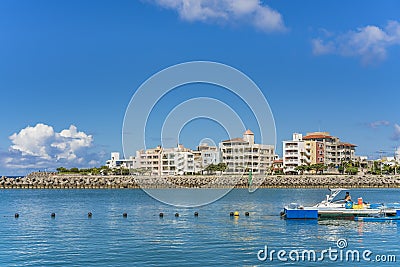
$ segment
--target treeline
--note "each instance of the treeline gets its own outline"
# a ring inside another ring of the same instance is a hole
[[[379,162],[374,162],[372,168],[371,166],[368,170],[366,165],[362,166],[357,162],[348,161],[350,162],[344,162],[339,166],[337,167],[337,171],[341,174],[345,174],[354,175],[358,174],[359,170],[363,170],[367,174],[377,175],[386,174],[400,174],[400,166],[393,166],[386,164],[382,164]],[[328,166],[321,163],[317,164],[295,166],[295,170],[300,174],[312,172],[319,174],[323,174],[323,172],[329,168],[335,168],[335,165],[332,164]]]
[[[295,167],[296,172],[297,171],[301,173],[299,174],[303,174],[305,171],[308,172],[313,171],[318,174],[322,174],[324,170],[326,170],[328,167],[322,163],[317,163],[319,164],[303,165],[302,165]]]
[[[129,175],[129,170],[124,168],[116,169],[111,169],[107,166],[100,166],[102,167],[85,168],[81,168],[81,169],[74,167],[69,169],[64,167],[60,167],[56,169],[58,173],[63,174],[73,174],[94,175]]]
[[[216,164],[211,164],[207,166],[207,167],[203,170],[210,174],[213,174],[219,172],[224,172],[227,168],[227,164],[225,163],[220,163]]]
[[[380,162],[374,162],[373,166],[372,167],[368,172],[368,174],[373,174],[377,175],[386,174],[400,174],[400,166],[397,165],[393,166],[386,164],[382,164],[381,166]]]

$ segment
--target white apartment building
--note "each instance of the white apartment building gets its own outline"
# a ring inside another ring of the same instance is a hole
[[[243,138],[236,138],[229,140],[222,141],[219,145],[221,153],[221,161],[227,164],[227,168],[225,172],[230,174],[239,173],[250,171],[254,174],[265,174],[270,172],[275,155],[274,145],[254,144],[254,133],[248,129],[243,135]]]
[[[112,152],[111,155],[111,159],[106,161],[106,166],[112,169],[120,168],[131,169],[135,168],[135,158],[133,157],[128,158],[130,159],[120,159],[120,153],[116,152]]]
[[[311,164],[311,144],[306,144],[302,138],[302,134],[297,133],[293,133],[292,140],[288,141],[283,141],[283,169],[284,173],[297,173],[296,167],[298,166]]]
[[[215,146],[211,146],[205,143],[197,147],[197,150],[200,154],[200,158],[201,162],[200,163],[200,167],[203,169],[207,167],[208,165],[213,164],[215,165],[221,162],[221,154],[219,149]]]
[[[179,147],[164,149],[162,152],[162,160],[161,164],[162,168],[160,174],[164,176],[173,175],[194,174],[195,168],[194,155],[190,149],[185,148],[181,145],[177,146]]]
[[[162,148],[161,146],[151,149],[144,150],[140,150],[136,152],[136,159],[135,168],[139,168],[144,169],[145,173],[152,175],[182,175],[186,173],[193,174],[195,171],[194,155],[191,150],[183,147],[182,145],[179,145],[175,148]]]

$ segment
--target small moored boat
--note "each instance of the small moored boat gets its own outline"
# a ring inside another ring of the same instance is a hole
[[[364,202],[362,198],[358,198],[357,204],[351,201],[347,201],[343,199],[337,199],[337,197],[341,191],[346,191],[349,189],[341,188],[337,188],[333,189],[330,189],[330,194],[325,196],[327,198],[313,206],[303,206],[296,203],[292,203],[285,207],[281,215],[286,219],[325,219],[329,218],[336,219],[350,219],[366,217],[371,218],[380,214],[384,211],[387,217],[393,217],[397,216],[396,209],[386,206],[382,203],[372,204]]]

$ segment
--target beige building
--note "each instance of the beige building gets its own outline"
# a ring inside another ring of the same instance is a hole
[[[175,175],[192,174],[195,172],[195,168],[194,155],[190,149],[183,147],[183,145],[179,145],[174,148],[162,148],[161,146],[157,146],[156,148],[144,150],[140,150],[136,152],[135,168],[139,169],[143,169],[147,174],[152,175],[164,175],[162,176]]]
[[[221,153],[221,161],[227,164],[227,168],[225,172],[230,174],[239,173],[250,171],[254,174],[264,174],[269,173],[274,159],[275,153],[273,145],[257,144],[254,141],[254,133],[248,129],[243,135],[243,138],[238,138],[222,141],[219,145]]]
[[[312,133],[307,133],[307,135],[303,137],[303,140],[308,141],[316,141],[320,149],[317,156],[317,163],[323,163],[328,166],[339,166],[343,162],[352,161],[356,161],[355,151],[356,145],[349,143],[345,142],[341,142],[339,138],[334,136],[331,136],[329,132],[310,132]]]
[[[197,149],[196,153],[199,153],[200,164],[199,165],[201,169],[205,169],[208,165],[213,164],[215,165],[221,162],[221,155],[220,151],[218,147],[203,143],[197,147]]]
[[[297,166],[318,164],[323,164],[331,167],[331,171],[332,171],[343,162],[351,161],[356,161],[355,150],[355,145],[341,141],[338,137],[331,136],[328,132],[312,132],[303,137],[302,134],[294,133],[291,141],[283,141],[283,167],[285,173],[299,173],[296,169]]]
[[[152,149],[142,150],[137,151],[136,154],[135,168],[140,169],[144,169],[147,174],[152,175],[164,175],[162,176],[174,175],[193,174],[195,171],[195,166],[194,155],[190,149],[186,148],[182,145],[178,145],[177,147],[173,148],[163,148],[160,146]]]
[[[143,169],[147,174],[152,175],[160,175],[161,173],[161,162],[162,154],[163,150],[161,146],[157,146],[156,148],[149,149],[136,151],[135,164],[135,168],[139,169]]]

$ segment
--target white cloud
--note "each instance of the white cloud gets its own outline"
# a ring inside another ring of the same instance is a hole
[[[396,140],[400,140],[400,125],[396,124],[394,124],[394,131],[393,138],[391,139]]]
[[[369,127],[373,128],[377,128],[381,126],[389,126],[390,124],[390,122],[385,120],[381,120],[379,121],[375,121],[368,124]]]
[[[23,156],[27,155],[36,156],[46,159],[51,159],[46,149],[48,141],[54,136],[54,132],[53,128],[47,125],[41,124],[37,124],[34,128],[29,126],[21,130],[18,134],[15,133],[9,137],[13,144],[10,149],[16,150],[21,152]]]
[[[318,55],[322,55],[331,53],[335,51],[335,47],[333,43],[334,42],[325,42],[321,39],[319,38],[317,39],[313,39],[312,42],[313,54]]]
[[[260,0],[147,0],[164,8],[175,10],[177,11],[181,19],[188,21],[198,21],[212,23],[212,22],[221,23],[229,23],[234,24],[243,22],[251,25],[265,32],[278,32],[286,30],[282,16],[280,13],[266,5],[262,4]]]
[[[396,21],[389,21],[385,27],[381,28],[377,26],[371,25],[359,28],[355,31],[350,31],[343,34],[321,37],[312,40],[312,47],[314,55],[335,54],[348,57],[360,57],[362,62],[365,64],[382,61],[387,58],[387,49],[392,46],[400,45],[400,23]]]
[[[28,126],[17,133],[12,134],[9,138],[12,143],[7,154],[3,156],[3,165],[7,168],[22,168],[26,169],[33,168],[53,168],[61,166],[68,167],[91,166],[100,164],[99,157],[95,154],[89,154],[87,149],[93,145],[93,136],[78,130],[76,126],[72,125],[70,127],[59,132],[54,131],[53,127],[40,123],[32,127]]]

